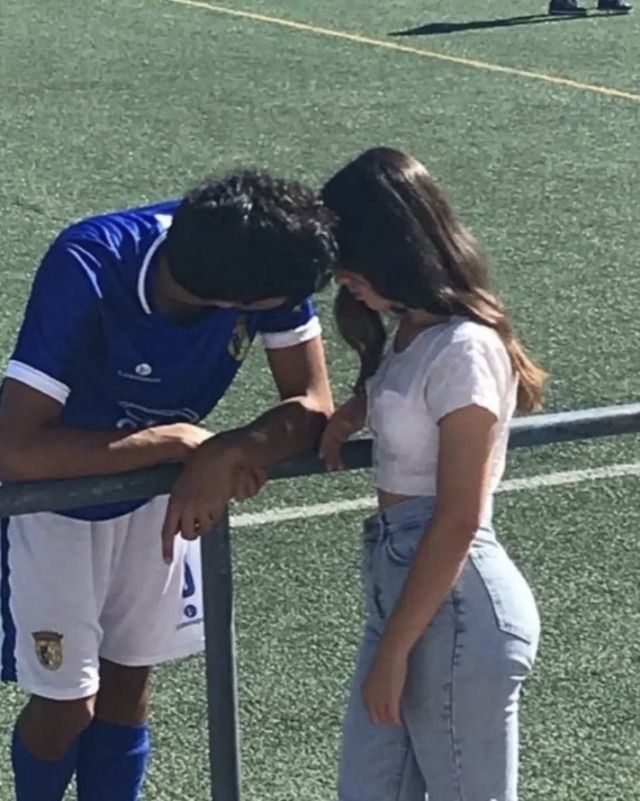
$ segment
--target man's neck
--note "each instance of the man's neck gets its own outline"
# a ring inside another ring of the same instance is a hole
[[[153,308],[173,322],[180,323],[186,323],[194,321],[200,318],[206,313],[206,309],[184,303],[175,299],[172,291],[175,283],[169,269],[169,263],[165,254],[160,254],[158,266],[155,275],[152,288]]]

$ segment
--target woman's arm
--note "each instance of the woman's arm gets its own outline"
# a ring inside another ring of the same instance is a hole
[[[455,584],[464,566],[473,537],[481,523],[488,492],[495,435],[496,416],[483,407],[471,405],[448,414],[440,422],[440,439],[438,456],[437,503],[434,515],[419,546],[403,590],[386,626],[373,667],[363,688],[365,702],[374,723],[400,723],[400,700],[406,675],[406,665],[410,651],[421,636]]]
[[[341,447],[351,436],[361,430],[365,426],[367,410],[367,400],[365,394],[360,394],[352,397],[336,410],[330,419],[323,433],[319,448],[319,454],[330,470],[342,469]]]

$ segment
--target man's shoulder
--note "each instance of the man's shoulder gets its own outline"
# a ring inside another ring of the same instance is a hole
[[[40,289],[52,290],[62,285],[66,286],[66,292],[81,294],[91,286],[92,293],[102,301],[109,302],[135,291],[141,270],[150,257],[157,249],[171,224],[177,201],[166,201],[158,204],[110,212],[81,219],[68,226],[51,243],[38,268],[34,281]]]
[[[115,253],[127,248],[145,247],[148,243],[167,231],[171,224],[172,218],[179,201],[173,199],[150,205],[111,211],[84,218],[73,222],[60,233],[55,243],[62,246],[77,243],[98,244]]]

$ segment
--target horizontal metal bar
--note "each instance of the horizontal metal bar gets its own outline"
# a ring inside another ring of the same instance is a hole
[[[181,470],[180,464],[173,463],[115,475],[22,482],[8,482],[0,487],[0,517],[43,511],[58,511],[94,505],[127,501],[151,497],[169,492]]]
[[[533,415],[512,420],[509,448],[532,447],[570,441],[575,441],[640,432],[640,403],[629,404],[550,414]]]
[[[563,442],[640,432],[640,403],[558,413],[531,415],[513,420],[508,445],[510,449],[545,445]],[[315,454],[306,453],[275,466],[270,472],[270,478],[275,479],[289,478],[326,472],[324,464]],[[372,443],[370,439],[357,439],[347,443],[343,450],[344,469],[357,469],[370,467],[372,460]]]
[[[180,472],[180,465],[173,463],[111,476],[96,476],[81,478],[8,483],[0,486],[0,517],[42,511],[62,511],[72,508],[140,499],[168,493]],[[512,422],[509,448],[528,447],[640,432],[640,403],[558,413],[534,415],[516,419]],[[284,479],[326,472],[324,464],[314,453],[308,452],[273,467],[269,475],[271,479]],[[356,439],[346,444],[343,450],[344,469],[363,469],[371,466],[371,439]]]

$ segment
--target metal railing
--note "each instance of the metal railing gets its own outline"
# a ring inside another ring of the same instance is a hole
[[[202,536],[203,587],[211,791],[212,801],[239,801],[241,795],[235,647],[233,620],[233,591],[229,517],[226,513],[213,530]],[[77,507],[140,499],[168,493],[180,472],[180,464],[167,464],[147,469],[108,476],[4,484],[0,489],[0,517],[51,510],[60,511]],[[640,432],[640,403],[553,414],[534,415],[517,419],[511,425],[509,449],[528,447]],[[269,479],[286,479],[326,472],[325,467],[315,454],[307,453],[275,466],[269,473]],[[343,446],[344,469],[363,469],[371,466],[371,439],[356,439]]]

